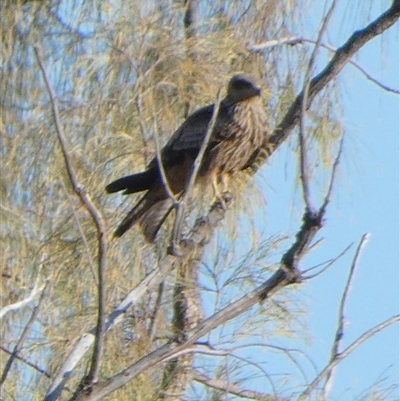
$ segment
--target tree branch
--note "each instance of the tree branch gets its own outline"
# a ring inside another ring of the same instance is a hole
[[[126,311],[135,304],[149,291],[159,286],[166,278],[174,268],[177,260],[174,256],[166,255],[152,272],[147,275],[138,286],[134,288],[106,319],[106,331],[108,331],[117,325],[123,318]],[[208,241],[213,230],[224,217],[225,211],[218,203],[212,206],[206,218],[198,220],[189,237],[189,241],[181,243],[180,247],[183,252],[184,258],[188,258],[190,253],[193,260],[200,254],[203,248]],[[69,379],[75,367],[90,348],[94,340],[95,327],[88,332],[82,335],[60,369],[46,393],[45,401],[56,401],[66,383]]]
[[[334,360],[329,363],[306,389],[297,399],[299,401],[305,400],[311,393],[321,380],[337,365],[344,359],[348,356],[356,349],[365,341],[384,329],[389,326],[397,322],[400,322],[400,315],[396,315],[377,325],[369,330],[362,335],[348,347],[344,351],[337,355]]]
[[[96,207],[84,188],[81,187],[79,183],[69,155],[67,143],[61,125],[61,121],[59,115],[58,100],[52,86],[45,66],[41,56],[41,51],[38,47],[34,47],[35,54],[45,82],[51,103],[53,118],[59,143],[61,147],[62,153],[69,178],[74,191],[84,206],[88,211],[95,225],[97,234],[97,245],[98,249],[97,258],[98,280],[97,286],[98,292],[98,313],[95,346],[90,371],[87,380],[89,385],[97,381],[103,351],[105,310],[105,292],[104,273],[106,265],[106,257],[107,247],[105,222],[100,212]]]
[[[37,317],[42,300],[43,301],[47,286],[48,282],[47,280],[41,292],[40,297],[37,304],[34,308],[32,312],[31,316],[26,325],[19,339],[18,340],[10,357],[7,361],[4,368],[2,375],[0,379],[0,389],[5,381],[7,377],[9,371],[13,362],[16,358],[22,347],[29,333],[29,332]]]
[[[339,354],[339,348],[341,340],[344,334],[344,313],[348,297],[350,292],[351,286],[360,255],[364,246],[369,238],[369,234],[364,234],[361,239],[356,251],[350,270],[347,282],[344,290],[339,309],[339,315],[336,333],[335,335],[331,353],[330,363],[332,363]],[[324,388],[325,395],[325,399],[329,399],[329,394],[332,384],[332,380],[334,372],[334,366],[332,369],[327,372],[326,376],[326,380]]]
[[[368,42],[392,26],[400,18],[400,6],[398,1],[394,1],[389,9],[364,28],[353,33],[344,45],[339,48],[323,71],[311,79],[306,107],[308,108],[315,97],[323,88],[337,76],[358,50]],[[304,92],[301,92],[297,97],[284,117],[257,155],[250,166],[254,174],[264,164],[269,154],[277,149],[277,147],[287,139],[293,129],[299,122]]]
[[[238,384],[230,383],[222,379],[210,378],[202,374],[195,370],[194,375],[194,380],[208,387],[213,388],[222,392],[232,394],[239,397],[262,401],[288,401],[288,399],[262,393],[248,390],[241,388]]]
[[[24,299],[18,302],[8,305],[4,307],[0,310],[0,319],[1,319],[8,313],[14,310],[16,310],[24,306],[32,301],[38,294],[42,292],[46,284],[41,284],[43,285],[39,286],[39,281],[37,280],[34,287],[28,296]]]
[[[90,394],[86,394],[82,392],[77,396],[76,401],[87,400],[93,401],[98,400],[114,391],[125,384],[144,371],[150,368],[184,353],[187,353],[189,348],[201,338],[209,333],[217,327],[238,316],[255,304],[271,296],[280,289],[288,285],[299,281],[299,275],[297,267],[302,255],[306,252],[311,241],[321,226],[321,222],[322,216],[315,216],[305,212],[304,221],[294,243],[282,257],[281,266],[272,276],[256,289],[204,320],[188,333],[185,339],[181,343],[170,342],[165,344],[136,362],[121,372],[106,381],[95,386]]]
[[[312,203],[310,191],[310,170],[308,165],[307,150],[307,139],[305,125],[307,106],[307,104],[311,82],[310,82],[313,71],[316,58],[321,45],[322,39],[336,4],[337,0],[333,0],[330,8],[323,19],[321,26],[319,30],[316,44],[311,55],[304,79],[303,94],[301,105],[299,133],[300,161],[300,175],[303,191],[303,196],[306,207],[311,213],[315,211]]]

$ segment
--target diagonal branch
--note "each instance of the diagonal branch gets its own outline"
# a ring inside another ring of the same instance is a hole
[[[400,6],[399,1],[393,1],[392,6],[375,20],[364,28],[353,33],[343,46],[338,49],[326,67],[317,75],[310,82],[306,108],[308,108],[315,97],[324,87],[336,77],[361,47],[362,47],[369,41],[382,33],[396,23],[400,16]],[[294,127],[299,123],[304,92],[301,92],[297,97],[284,117],[265,144],[263,148],[249,165],[254,173],[264,164],[269,154],[273,151],[288,138]]]
[[[339,354],[339,350],[340,342],[343,336],[344,332],[344,325],[345,319],[344,314],[347,301],[350,292],[351,286],[359,258],[361,254],[363,248],[369,238],[369,234],[364,234],[361,239],[356,251],[350,270],[348,278],[341,301],[339,309],[339,316],[337,328],[332,348],[331,353],[330,363],[333,363],[335,359]],[[325,390],[325,399],[329,399],[329,392],[332,384],[331,380],[333,379],[334,367],[333,367],[328,371],[326,375]]]
[[[343,135],[340,141],[339,145],[339,149],[332,168],[331,176],[330,181],[326,195],[323,203],[321,207],[321,211],[325,212],[327,206],[330,200],[337,173],[337,171],[342,153],[343,149],[344,139],[344,135]]]
[[[50,81],[49,76],[41,55],[41,50],[35,46],[34,51],[45,82],[51,103],[53,118],[59,143],[61,147],[62,153],[69,178],[74,191],[92,218],[96,228],[98,253],[97,254],[98,281],[97,285],[98,293],[98,313],[96,335],[95,348],[93,353],[91,366],[88,378],[88,383],[90,384],[97,381],[103,349],[105,318],[105,290],[104,275],[106,264],[106,255],[107,247],[105,222],[100,212],[96,207],[84,188],[80,186],[69,154],[66,140],[61,125],[58,106],[58,100]]]
[[[13,363],[21,349],[32,327],[36,320],[39,310],[42,301],[43,301],[47,286],[48,282],[47,280],[41,292],[40,297],[37,304],[34,308],[30,317],[19,339],[18,340],[10,357],[7,361],[4,368],[2,375],[0,379],[0,388],[4,383],[11,368],[12,363]]]
[[[194,380],[204,385],[215,389],[227,393],[240,397],[245,398],[262,401],[288,401],[288,399],[262,393],[250,390],[243,389],[238,384],[228,382],[224,380],[215,378],[210,378],[204,375],[199,372],[195,371],[194,376]]]
[[[13,310],[16,310],[24,306],[33,300],[38,294],[42,292],[45,286],[45,284],[43,284],[39,286],[39,280],[37,279],[33,289],[32,290],[28,296],[24,299],[15,303],[6,306],[1,309],[0,310],[0,319],[1,319],[9,312]]]
[[[336,356],[334,360],[329,363],[306,389],[297,399],[299,401],[305,400],[311,393],[322,379],[324,379],[328,373],[344,359],[348,356],[355,350],[365,341],[386,328],[395,323],[400,322],[400,315],[396,315],[375,326],[363,334],[348,347],[342,352]]]

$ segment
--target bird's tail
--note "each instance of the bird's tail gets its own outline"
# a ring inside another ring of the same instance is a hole
[[[145,195],[144,195],[131,211],[125,217],[114,233],[115,237],[120,237],[131,227],[139,221],[144,235],[147,241],[151,243],[153,242],[161,226],[173,208],[173,201],[169,198],[156,200],[155,201],[151,190]]]
[[[143,217],[140,223],[141,228],[146,239],[150,243],[154,242],[156,236],[159,230],[173,208],[173,201],[170,197],[165,199],[161,200],[154,204]]]
[[[120,191],[125,190],[124,194],[127,194],[139,192],[150,189],[152,185],[157,177],[157,170],[153,169],[149,169],[149,170],[139,173],[123,177],[116,180],[106,186],[106,190],[108,193],[112,193]]]

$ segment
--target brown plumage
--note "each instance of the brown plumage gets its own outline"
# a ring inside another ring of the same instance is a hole
[[[229,82],[227,94],[220,106],[215,125],[198,172],[197,182],[211,183],[216,197],[221,198],[220,183],[226,191],[226,182],[229,177],[244,168],[257,150],[261,147],[267,134],[267,122],[261,99],[261,90],[252,78],[242,75],[235,75]],[[124,195],[148,190],[145,194],[123,220],[115,232],[115,236],[119,237],[138,221],[148,242],[153,242],[159,229],[173,207],[173,202],[168,196],[164,187],[156,158],[149,163],[146,171],[123,177],[113,182],[105,188],[108,193],[124,190]],[[210,105],[200,109],[188,117],[186,121],[181,125],[161,151],[162,162],[169,186],[173,193],[178,195],[183,192],[192,172],[193,164],[206,135],[208,126],[213,115],[214,105]]]

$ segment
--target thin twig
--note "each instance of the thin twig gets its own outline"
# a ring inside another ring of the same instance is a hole
[[[141,94],[138,94],[135,98],[135,105],[137,109],[139,117],[139,123],[141,131],[141,135],[143,140],[143,147],[145,154],[145,163],[147,164],[151,159],[149,150],[147,133],[147,129],[145,125],[145,121],[142,108],[142,99]],[[139,90],[138,86],[139,86],[137,82],[136,88]]]
[[[98,280],[96,276],[96,270],[91,253],[89,247],[86,236],[83,230],[81,225],[80,220],[73,205],[72,199],[69,195],[68,191],[63,181],[61,181],[62,188],[64,189],[65,196],[67,197],[74,219],[84,246],[85,251],[88,258],[89,264],[95,283],[98,285]]]
[[[302,280],[309,280],[314,278],[322,274],[323,273],[330,267],[335,263],[351,248],[353,244],[350,244],[338,255],[332,259],[322,263],[317,266],[312,267],[303,271],[302,274]],[[316,273],[308,276],[305,276],[305,274],[322,265],[325,265],[325,267]]]
[[[154,307],[154,311],[151,317],[149,325],[148,334],[148,335],[150,342],[154,341],[156,326],[157,328],[157,322],[161,306],[162,299],[164,291],[164,282],[161,282],[158,287],[157,296]]]
[[[332,344],[330,363],[332,363],[339,354],[339,349],[340,343],[344,333],[345,319],[344,315],[345,311],[346,304],[348,299],[356,268],[363,248],[367,242],[369,238],[369,234],[364,234],[361,239],[356,251],[355,255],[353,259],[346,285],[344,290],[339,309],[339,315],[336,333],[334,339],[333,346]],[[324,387],[325,399],[329,399],[329,393],[332,386],[333,378],[335,369],[333,365],[332,368],[327,372],[326,377],[325,385]]]
[[[348,347],[342,352],[336,356],[336,358],[327,365],[314,380],[303,392],[298,398],[297,401],[301,401],[306,399],[311,393],[322,379],[337,365],[359,347],[362,343],[381,331],[387,327],[397,322],[400,322],[400,315],[396,315],[375,326],[363,334]]]
[[[159,142],[159,131],[157,122],[154,117],[153,124],[154,139],[156,150],[156,158],[161,177],[162,182],[165,190],[169,198],[173,201],[175,205],[179,204],[179,199],[175,195],[170,187],[168,180],[163,163],[162,158],[161,148]],[[154,110],[153,112],[154,116],[155,114]]]
[[[311,55],[304,79],[303,94],[300,117],[299,134],[300,160],[300,175],[303,191],[304,201],[308,209],[312,214],[315,210],[312,203],[310,191],[310,173],[307,156],[307,144],[305,124],[307,106],[312,74],[317,55],[321,45],[323,36],[327,27],[329,21],[333,13],[337,0],[333,0],[330,8],[322,21],[321,27],[318,33],[316,44]]]
[[[16,358],[22,347],[37,317],[42,300],[43,301],[47,286],[49,282],[47,280],[41,292],[40,297],[37,304],[34,308],[32,312],[31,316],[26,325],[19,339],[18,340],[10,357],[7,361],[4,368],[2,375],[0,379],[0,388],[4,383],[11,368],[12,363]]]
[[[339,149],[333,165],[332,170],[331,177],[327,193],[324,200],[323,204],[321,208],[322,211],[325,211],[330,199],[332,193],[335,180],[337,173],[337,171],[342,153],[343,149],[344,139],[344,135],[342,135],[339,146]]]
[[[70,181],[74,191],[91,216],[96,227],[98,250],[97,257],[98,279],[97,290],[98,288],[98,312],[96,337],[90,370],[87,381],[89,385],[97,381],[103,350],[105,319],[105,285],[104,274],[106,266],[106,257],[107,247],[105,222],[100,212],[96,207],[84,188],[80,186],[69,154],[66,140],[61,125],[58,106],[58,100],[49,78],[48,73],[41,56],[42,50],[35,46],[34,51],[44,79],[51,102],[52,112],[58,140],[60,144],[65,164]]]
[[[8,305],[4,307],[0,310],[0,320],[4,316],[11,311],[16,310],[24,306],[30,302],[44,289],[45,285],[46,284],[43,284],[39,286],[39,282],[37,279],[34,287],[30,293],[26,298],[21,301]]]
[[[245,398],[263,401],[287,401],[287,398],[278,397],[275,395],[271,395],[241,388],[241,387],[233,382],[216,378],[211,378],[204,375],[197,371],[195,371],[193,377],[194,380],[205,385],[205,386],[234,395]]]
[[[14,352],[7,349],[4,346],[0,345],[0,350],[1,350],[7,354],[9,355],[13,355],[16,357],[15,358],[22,362],[26,365],[32,368],[38,372],[42,374],[48,378],[51,378],[51,374],[49,372],[35,364],[22,357],[19,355],[14,355],[14,353]]]

